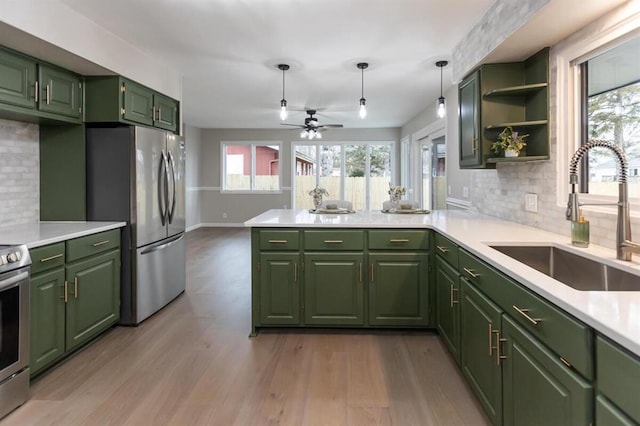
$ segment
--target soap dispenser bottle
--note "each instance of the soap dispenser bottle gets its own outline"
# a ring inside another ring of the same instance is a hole
[[[572,221],[571,226],[571,233],[572,245],[584,248],[588,247],[589,243],[589,223],[584,217],[580,209],[578,221]]]

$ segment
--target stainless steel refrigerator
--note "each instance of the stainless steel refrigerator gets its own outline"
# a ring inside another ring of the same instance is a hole
[[[121,324],[136,325],[169,303],[185,290],[185,245],[184,241],[185,221],[185,152],[184,139],[169,132],[149,128],[132,126],[115,126],[111,127],[88,127],[86,131],[87,183],[87,220],[126,221],[128,225],[122,230]]]

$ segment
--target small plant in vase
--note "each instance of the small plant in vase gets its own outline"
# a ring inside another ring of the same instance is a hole
[[[521,135],[510,126],[508,126],[498,135],[498,140],[491,145],[491,151],[498,155],[504,152],[504,157],[518,157],[527,144],[524,139],[530,135],[528,134]]]
[[[311,195],[313,200],[314,208],[316,211],[322,202],[323,198],[323,196],[327,196],[329,195],[328,191],[324,188],[318,186],[313,189],[314,190],[309,191],[309,195]]]
[[[390,196],[390,200],[392,204],[393,208],[397,209],[398,206],[402,196],[406,193],[406,188],[403,186],[397,185],[399,186],[395,186],[390,183],[389,184],[389,188],[388,193]]]

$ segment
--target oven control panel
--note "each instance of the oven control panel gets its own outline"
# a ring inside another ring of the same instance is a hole
[[[0,273],[10,270],[16,269],[31,264],[27,247],[23,245],[24,246],[10,246],[0,247]]]

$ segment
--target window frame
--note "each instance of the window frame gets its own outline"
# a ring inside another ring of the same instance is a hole
[[[283,192],[282,183],[282,165],[283,155],[282,157],[283,141],[262,140],[258,141],[255,140],[251,141],[244,140],[242,141],[226,140],[220,142],[220,168],[221,172],[220,181],[220,193],[233,194],[279,194]],[[242,146],[250,146],[250,168],[250,189],[245,189],[235,190],[226,188],[226,179],[227,175],[226,170],[226,148],[229,146]],[[278,150],[279,154],[278,159],[279,163],[278,172],[278,190],[260,190],[254,189],[256,177],[256,146],[278,146]]]
[[[581,146],[583,131],[583,93],[582,76],[580,64],[615,46],[635,37],[640,37],[640,5],[629,4],[606,17],[607,22],[589,35],[578,38],[572,37],[553,50],[556,61],[556,88],[555,105],[557,113],[556,132],[557,175],[556,184],[556,202],[559,207],[567,208],[567,195],[570,191],[569,176],[569,164],[574,152]],[[617,197],[580,193],[581,202],[601,204],[617,202]],[[585,206],[583,209],[617,216],[617,206]],[[640,217],[640,199],[630,200],[632,217]],[[581,163],[579,173],[584,169]]]

